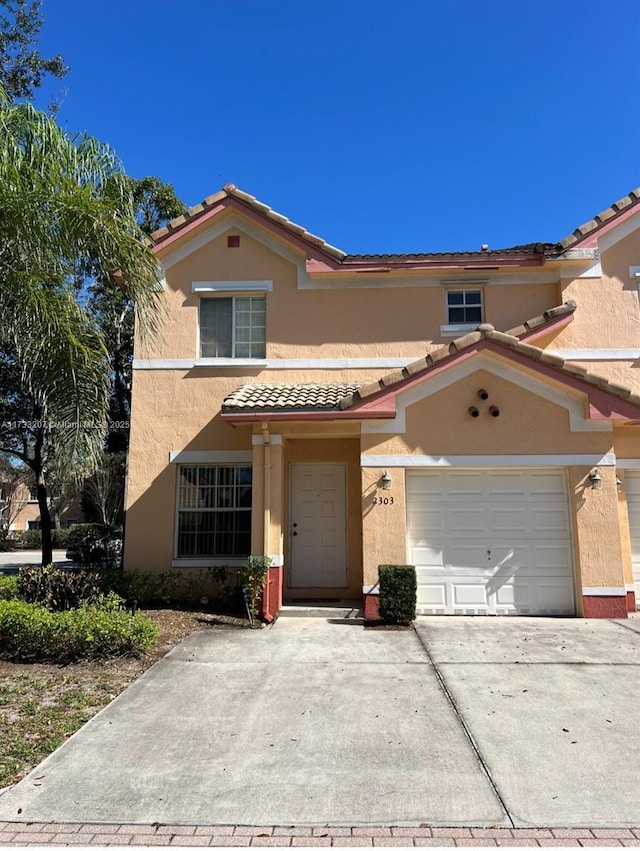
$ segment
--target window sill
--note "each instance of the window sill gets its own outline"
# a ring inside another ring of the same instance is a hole
[[[480,322],[475,322],[473,323],[466,323],[442,325],[440,327],[440,335],[443,337],[456,337],[471,332],[476,331]]]
[[[203,558],[190,558],[174,559],[171,564],[172,568],[204,568],[220,566],[238,567],[245,563],[247,558],[230,558],[226,559],[209,557]]]
[[[207,367],[226,368],[230,367],[241,368],[251,367],[256,368],[262,368],[266,367],[268,362],[266,358],[197,358],[193,365],[195,368],[202,367]]]

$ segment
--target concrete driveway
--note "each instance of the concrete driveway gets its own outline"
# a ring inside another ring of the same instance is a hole
[[[0,797],[0,819],[32,821],[315,825],[394,824],[538,826],[623,826],[640,824],[640,735],[636,718],[640,691],[640,620],[624,622],[538,619],[475,619],[419,618],[415,631],[371,631],[352,621],[333,623],[317,619],[283,618],[266,631],[210,631],[194,634],[150,670],[23,781]]]

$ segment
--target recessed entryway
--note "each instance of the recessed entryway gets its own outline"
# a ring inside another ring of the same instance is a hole
[[[289,586],[293,588],[338,588],[347,587],[346,480],[346,464],[292,464],[291,469],[290,508],[289,517],[290,563]]]

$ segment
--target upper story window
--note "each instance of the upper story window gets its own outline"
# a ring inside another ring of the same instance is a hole
[[[237,296],[225,298],[201,298],[200,303],[200,358],[252,358],[261,359],[266,357],[266,300],[264,296]]]
[[[447,304],[448,324],[452,325],[459,324],[480,324],[482,321],[482,292],[479,290],[463,290],[447,290]]]
[[[479,288],[452,289],[445,290],[446,306],[446,324],[440,326],[440,332],[442,336],[458,336],[474,329],[483,322],[483,291]]]

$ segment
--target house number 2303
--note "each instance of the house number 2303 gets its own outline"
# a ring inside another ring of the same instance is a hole
[[[390,497],[374,497],[373,504],[376,505],[394,505],[394,497]]]

